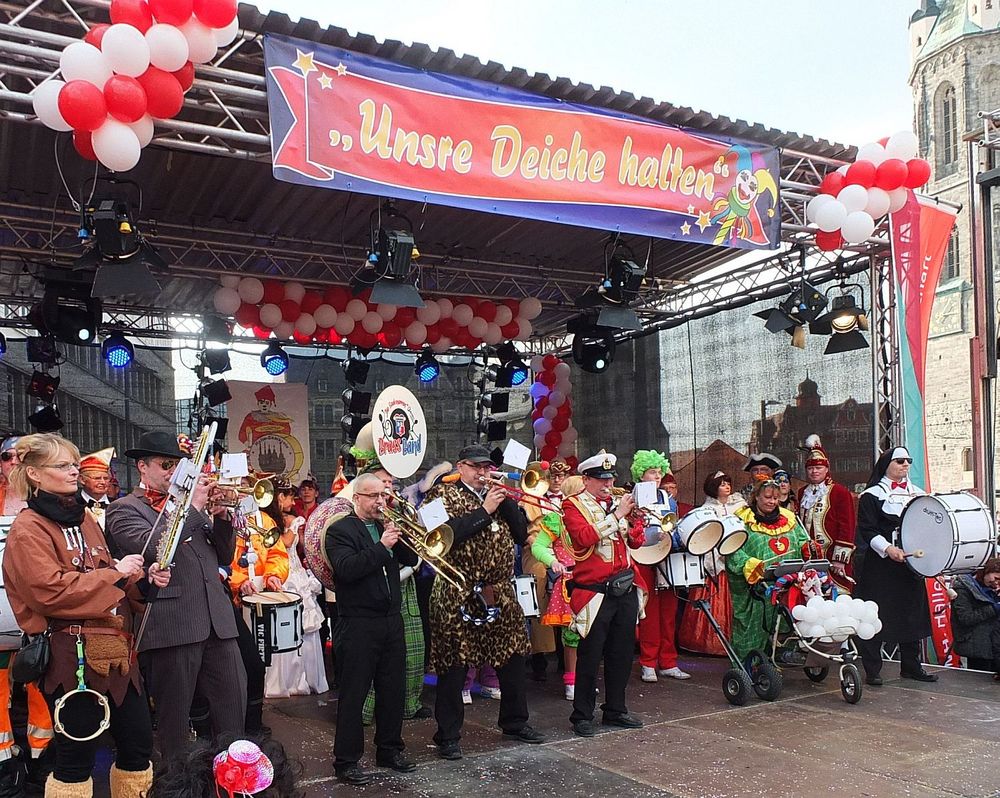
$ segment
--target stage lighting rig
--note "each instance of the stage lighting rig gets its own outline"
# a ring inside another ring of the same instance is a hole
[[[60,383],[60,377],[57,375],[51,375],[46,372],[35,370],[32,374],[27,387],[27,394],[44,402],[49,403],[53,402],[57,390]]]
[[[58,408],[54,405],[47,404],[40,408],[34,413],[28,416],[27,421],[38,433],[55,432],[61,429],[64,425],[59,413]]]
[[[135,357],[134,346],[121,332],[115,332],[108,336],[102,344],[101,349],[102,356],[109,365],[114,368],[124,368],[131,364]]]
[[[6,354],[8,347],[6,337],[0,332],[0,359]]]
[[[53,366],[63,362],[63,358],[57,347],[55,339],[50,335],[43,335],[39,337],[30,337],[26,339],[27,361],[44,366]]]
[[[613,330],[598,324],[585,317],[576,317],[567,324],[567,332],[573,335],[571,348],[574,361],[585,371],[592,373],[601,373],[607,370],[614,358],[616,346]]]
[[[391,304],[402,307],[423,307],[424,303],[415,286],[411,274],[412,261],[420,257],[415,242],[412,223],[406,216],[397,210],[392,201],[388,201],[371,213],[369,227],[369,253],[367,259],[370,269],[366,269],[354,284],[355,289],[359,290],[367,284],[372,284],[371,303],[376,304]]]
[[[441,368],[437,359],[430,350],[425,350],[415,361],[414,371],[418,378],[419,382],[425,384],[433,382],[440,376]]]
[[[103,309],[101,300],[90,296],[88,282],[53,277],[51,271],[47,271],[40,279],[44,286],[43,298],[28,312],[28,320],[42,336],[49,335],[65,343],[78,344],[88,344],[95,340],[101,322]]]
[[[90,295],[96,297],[123,296],[146,296],[158,294],[161,288],[149,268],[166,271],[167,264],[152,245],[145,240],[133,217],[129,201],[118,198],[100,198],[84,207],[81,212],[80,239],[93,242],[92,246],[74,264],[74,270],[88,271],[96,269]]]
[[[289,363],[289,357],[277,341],[272,341],[261,354],[260,359],[260,363],[267,373],[274,377],[282,374],[287,370]]]
[[[225,403],[232,399],[232,394],[225,379],[213,380],[206,378],[200,383],[200,391],[202,396],[207,402],[209,407],[215,407]]]
[[[508,388],[521,386],[527,381],[530,375],[530,369],[520,357],[513,343],[507,342],[496,347],[495,354],[500,361],[500,367],[491,366],[487,370],[487,376],[500,387]]]
[[[651,241],[644,265],[639,265],[632,249],[615,235],[605,244],[604,259],[605,265],[604,276],[599,285],[586,291],[576,301],[577,306],[583,308],[600,308],[596,321],[600,327],[636,330],[642,329],[638,316],[629,305],[637,299],[646,276],[651,255]]]
[[[210,374],[220,374],[225,372],[231,370],[231,361],[228,349],[203,349],[199,355],[199,359],[203,365],[207,368]]]

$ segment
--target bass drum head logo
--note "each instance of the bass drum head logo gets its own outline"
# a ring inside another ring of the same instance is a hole
[[[248,459],[252,470],[259,473],[274,474],[277,478],[294,481],[303,466],[304,460],[303,451],[296,438],[285,435],[264,435],[254,441],[247,451]]]
[[[406,387],[394,385],[386,388],[375,401],[372,412],[374,445],[379,462],[394,477],[402,479],[412,476],[420,468],[426,453],[427,440],[425,418],[421,407],[415,396]]]

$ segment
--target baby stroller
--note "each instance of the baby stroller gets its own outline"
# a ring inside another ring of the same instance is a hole
[[[872,609],[859,601],[860,607],[845,595],[839,613],[822,612],[820,607],[813,605],[808,612],[801,603],[802,593],[798,587],[807,575],[827,584],[827,593],[835,592],[829,581],[829,562],[825,560],[788,560],[765,569],[763,578],[755,587],[753,595],[756,600],[774,603],[777,611],[767,650],[753,650],[742,662],[704,600],[695,600],[695,605],[704,612],[733,665],[723,676],[723,692],[728,702],[736,706],[743,706],[754,692],[761,700],[774,701],[780,696],[783,684],[783,668],[802,667],[810,681],[819,683],[827,679],[831,664],[839,665],[840,685],[844,700],[851,704],[858,703],[862,694],[862,681],[857,663],[858,655],[852,641],[843,650],[841,645],[859,631],[856,619],[847,612],[856,612],[867,618]],[[820,604],[833,604],[837,602],[820,599]],[[822,622],[814,622],[814,616],[823,615]],[[802,605],[803,611],[794,609]]]

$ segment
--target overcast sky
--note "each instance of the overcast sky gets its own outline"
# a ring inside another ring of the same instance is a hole
[[[255,3],[263,12],[273,10],[385,39],[425,43],[536,72],[615,89],[788,131],[858,145],[912,126],[907,24],[918,0],[839,0],[835,4],[813,0],[715,0],[711,2],[688,0],[423,0],[407,3],[385,0],[261,0]]]

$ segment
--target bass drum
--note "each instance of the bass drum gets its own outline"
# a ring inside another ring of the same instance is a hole
[[[6,546],[7,534],[14,517],[10,516],[0,517],[0,651],[18,650],[21,646],[22,633],[18,626],[6,593],[2,571],[2,566],[4,551]]]
[[[304,549],[306,565],[326,589],[335,590],[335,582],[332,568],[327,558],[325,547],[326,533],[332,523],[353,510],[353,505],[351,501],[340,494],[323,502],[315,509],[306,522],[304,536]]]
[[[748,539],[748,534],[742,520],[736,516],[731,515],[720,518],[723,526],[723,535],[718,547],[718,552],[725,556],[733,554],[741,548]]]
[[[920,575],[931,578],[941,575],[972,573],[982,566],[996,551],[996,529],[988,508],[974,495],[962,492],[919,496],[911,500],[903,511],[900,530],[900,543],[904,551],[910,553],[922,552],[922,556],[910,556],[906,560],[911,569]]]
[[[680,542],[684,549],[689,553],[696,556],[703,556],[717,547],[722,540],[724,532],[722,523],[712,509],[708,507],[698,507],[686,514],[678,523],[677,531]]]

